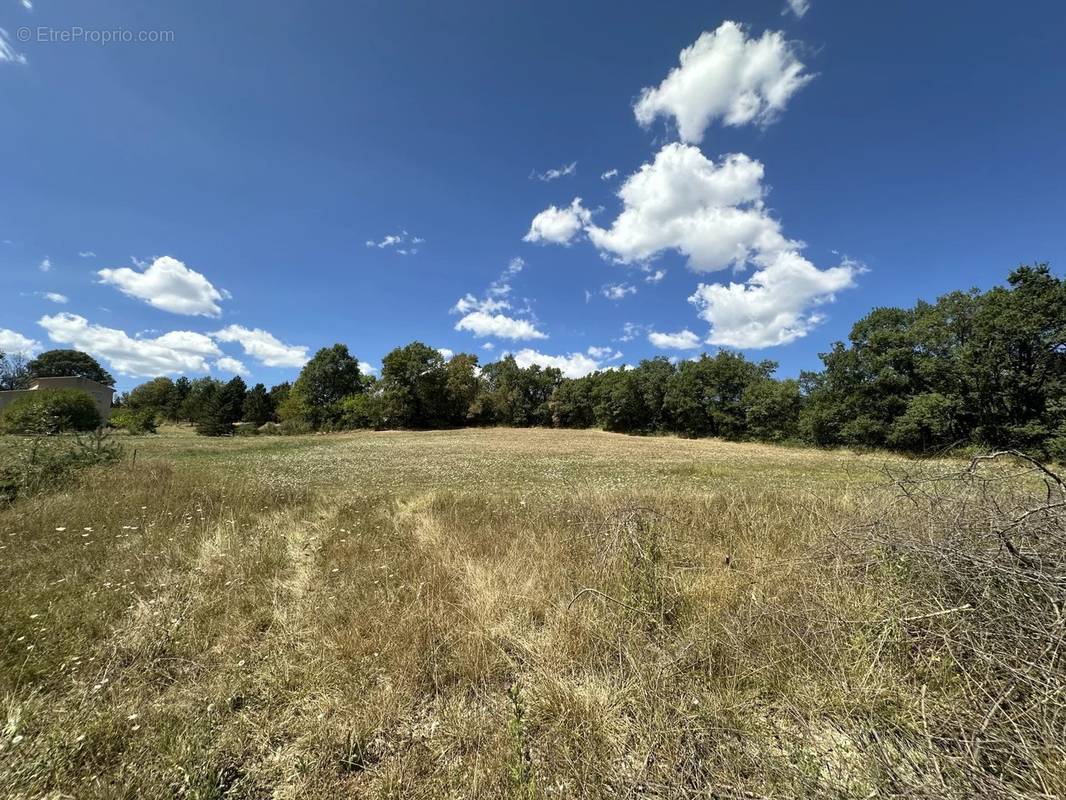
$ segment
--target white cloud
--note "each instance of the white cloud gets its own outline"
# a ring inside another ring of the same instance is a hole
[[[114,286],[127,296],[141,300],[156,308],[179,314],[218,317],[221,313],[219,302],[229,295],[218,289],[202,274],[188,267],[182,262],[170,256],[158,257],[141,272],[127,267],[115,269],[102,269],[97,272],[102,283]]]
[[[572,378],[582,377],[600,368],[600,363],[596,360],[583,353],[572,353],[568,355],[555,356],[541,353],[532,349],[527,348],[512,354],[518,366],[524,369],[534,364],[544,367],[550,367],[559,368],[565,377]]]
[[[838,267],[821,270],[801,255],[805,243],[784,237],[781,227],[764,206],[763,164],[742,154],[727,155],[715,164],[694,146],[675,143],[664,146],[651,162],[626,179],[617,193],[624,207],[608,229],[593,224],[588,216],[581,223],[590,241],[603,255],[621,264],[637,263],[649,271],[648,262],[670,249],[686,256],[688,267],[696,272],[755,266],[755,271],[744,283],[701,284],[689,300],[700,309],[699,316],[711,324],[708,343],[741,347],[763,347],[787,343],[805,335],[824,318],[813,309],[833,300],[836,292],[854,286],[861,267],[847,260]],[[623,283],[604,287],[604,295],[619,300],[628,292]],[[628,324],[621,341],[633,339],[642,329]],[[663,279],[666,270],[656,270],[644,279],[651,284]],[[568,243],[576,233],[568,232],[557,238]],[[580,208],[580,200],[575,200],[570,209]]]
[[[39,271],[44,272],[50,272],[52,269],[52,264],[49,257],[45,257],[39,264],[38,267]]]
[[[7,354],[19,354],[30,355],[35,353],[40,349],[41,345],[37,340],[31,339],[9,329],[0,328],[0,352]]]
[[[591,212],[581,206],[581,198],[575,198],[570,207],[558,208],[553,205],[537,214],[533,219],[529,230],[522,241],[537,243],[569,244],[571,240],[583,227],[591,223]]]
[[[619,359],[623,356],[622,352],[610,347],[589,346],[586,351],[589,356],[598,361],[611,361]]]
[[[608,170],[601,174],[600,178],[605,181],[610,180],[617,176],[619,173],[618,169],[613,168]]]
[[[731,265],[743,266],[755,251],[778,250],[794,245],[781,236],[779,224],[768,215],[763,204],[763,164],[742,154],[727,155],[717,164],[706,157],[694,146],[672,143],[661,148],[651,164],[645,164],[625,181],[618,192],[624,208],[607,230],[591,224],[586,226],[589,238],[596,247],[621,263],[645,262],[666,250],[677,250],[687,257],[689,267],[696,271],[718,270]]]
[[[208,359],[223,356],[218,347],[208,336],[190,331],[173,331],[154,338],[135,338],[120,330],[92,324],[80,316],[64,312],[53,316],[44,316],[37,322],[47,331],[50,341],[71,346],[108,361],[118,373],[134,376],[153,377],[167,374],[209,372]]]
[[[637,291],[636,287],[628,284],[605,284],[601,290],[601,294],[605,297],[611,300],[621,300],[630,294],[635,294]]]
[[[84,251],[79,251],[78,256],[82,258],[96,258],[96,253],[90,250],[86,250]]]
[[[242,376],[248,376],[250,373],[247,367],[239,360],[228,356],[224,356],[215,362],[217,368],[222,371]]]
[[[742,284],[731,282],[728,286],[700,284],[688,301],[700,309],[699,316],[712,325],[707,341],[712,344],[746,348],[758,348],[786,344],[804,336],[824,319],[824,315],[810,309],[834,300],[835,292],[855,286],[855,278],[862,270],[860,265],[847,261],[837,267],[820,270],[796,251],[787,251],[778,254]]]
[[[487,294],[494,297],[506,297],[510,295],[512,288],[510,280],[516,276],[524,269],[525,261],[520,257],[514,257],[508,264],[508,266],[500,275],[497,279],[490,284]],[[486,307],[481,310],[488,310]]]
[[[42,296],[49,301],[60,304],[65,304],[69,302],[69,298],[62,294],[54,292],[45,292]]]
[[[479,337],[490,336],[513,339],[543,339],[547,336],[537,329],[534,322],[499,313],[512,308],[509,298],[512,292],[511,279],[520,273],[525,265],[524,260],[516,257],[509,262],[507,268],[490,284],[483,297],[479,298],[468,292],[452,306],[451,312],[465,315],[455,324],[455,330],[468,331]]]
[[[787,0],[787,6],[786,11],[790,11],[798,18],[802,18],[809,11],[810,5],[809,0]]]
[[[736,22],[725,21],[714,32],[704,32],[695,42],[680,52],[680,66],[674,68],[658,87],[644,89],[633,109],[640,125],[648,126],[659,116],[674,117],[681,140],[691,143],[699,142],[710,124],[719,119],[728,127],[752,123],[763,125],[771,123],[784,109],[793,94],[812,80],[782,32],[765,31],[760,39],[748,39],[744,28]]]
[[[541,173],[534,171],[530,173],[530,179],[536,178],[541,181],[550,182],[565,176],[569,176],[576,173],[577,161],[574,161],[566,165],[556,168],[550,169],[545,172]]]
[[[455,330],[468,331],[479,337],[493,336],[508,339],[546,339],[547,335],[539,331],[533,323],[527,320],[514,318],[501,314],[491,314],[481,310],[468,313],[456,323]]]
[[[458,313],[465,314],[477,310],[488,312],[494,312],[510,308],[510,302],[503,300],[491,298],[492,297],[479,299],[469,292],[455,303],[451,310],[452,313]]]
[[[448,348],[438,348],[438,351],[442,357],[446,361],[451,360],[454,356],[454,351]]]
[[[701,343],[700,336],[687,329],[674,333],[664,333],[653,331],[648,334],[648,341],[654,346],[661,349],[694,349],[699,347]]]
[[[623,327],[623,331],[622,336],[618,337],[617,341],[627,342],[635,339],[646,331],[650,330],[649,326],[626,322]]]
[[[490,342],[486,342],[482,345],[482,349],[490,351],[494,350],[495,346],[494,342],[488,341]]]
[[[267,331],[258,328],[252,329],[233,324],[210,335],[221,342],[239,342],[245,354],[254,358],[260,363],[269,367],[300,367],[308,361],[307,346],[294,346],[284,344]]]
[[[23,65],[27,63],[25,56],[15,50],[5,29],[0,28],[0,63],[13,63]]]
[[[22,5],[26,10],[31,11],[33,10],[33,4],[32,0],[21,0]]]
[[[400,255],[413,255],[418,253],[420,248],[417,246],[423,244],[426,239],[416,236],[412,237],[406,230],[402,230],[400,233],[387,235],[378,241],[370,240],[366,240],[365,245],[369,248],[385,249],[390,248],[395,248],[395,252]]]

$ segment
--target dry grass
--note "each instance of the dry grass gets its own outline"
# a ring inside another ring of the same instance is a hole
[[[0,683],[7,726],[0,735],[0,790],[5,797],[145,798],[523,797],[857,797],[911,795],[1061,796],[1066,789],[1062,755],[1045,738],[1029,739],[1027,770],[959,750],[957,724],[976,732],[988,712],[973,665],[952,662],[960,613],[930,617],[954,597],[934,562],[909,556],[957,527],[931,523],[929,503],[899,501],[900,490],[880,472],[884,457],[589,432],[484,430],[216,441],[169,431],[156,438],[132,439],[138,462],[97,471],[66,493],[22,502],[0,514]],[[970,747],[1025,723],[1002,700]],[[1060,696],[1029,696],[1029,714],[1062,702]],[[1051,733],[1062,720],[1048,713],[1041,722]],[[1013,508],[1032,500],[1024,484]]]

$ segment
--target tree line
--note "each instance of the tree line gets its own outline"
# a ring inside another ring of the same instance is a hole
[[[1006,285],[986,291],[960,291],[908,308],[876,308],[853,326],[847,342],[836,342],[822,357],[823,369],[780,380],[774,360],[753,361],[731,350],[677,362],[659,357],[569,380],[555,367],[519,366],[511,356],[481,366],[476,355],[461,353],[447,359],[423,342],[413,342],[384,356],[380,378],[364,374],[343,343],[319,350],[292,383],[248,388],[243,380],[157,378],[133,389],[121,402],[130,428],[159,419],[193,424],[202,435],[224,435],[243,430],[286,433],[389,428],[431,429],[476,425],[587,427],[634,434],[672,433],[690,437],[711,436],[729,439],[890,448],[911,452],[933,452],[971,444],[1021,448],[1066,459],[1066,281],[1053,275],[1047,265],[1021,266],[1010,273]]]

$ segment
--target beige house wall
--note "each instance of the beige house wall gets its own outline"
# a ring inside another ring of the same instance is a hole
[[[109,419],[114,391],[112,387],[87,379],[79,377],[51,377],[33,379],[28,389],[11,391],[0,391],[0,410],[14,400],[31,392],[47,389],[75,389],[87,392],[93,399],[102,421],[106,423]]]

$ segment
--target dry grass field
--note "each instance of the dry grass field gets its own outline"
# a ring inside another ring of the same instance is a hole
[[[0,513],[0,796],[15,798],[696,798],[1064,795],[1061,575],[1042,543],[1061,530],[1061,517],[1046,508],[990,539],[990,513],[1010,519],[1053,500],[1054,482],[1025,464],[981,466],[992,479],[931,480],[932,474],[965,471],[966,463],[915,464],[883,456],[574,431],[498,429],[209,440],[178,430],[128,439],[122,463],[93,470],[67,491],[23,499]],[[1011,567],[1006,536],[1022,561]]]

